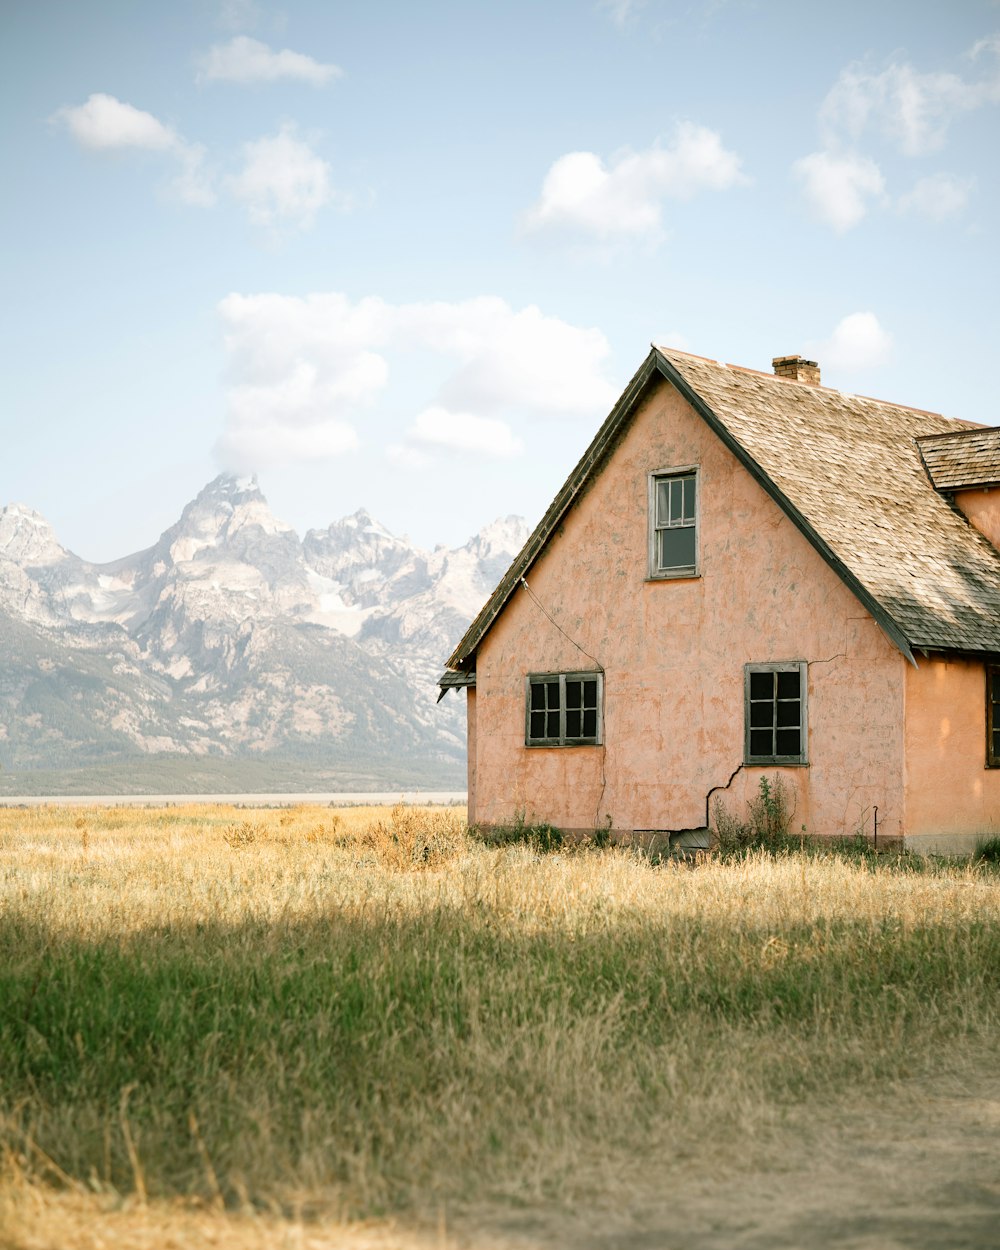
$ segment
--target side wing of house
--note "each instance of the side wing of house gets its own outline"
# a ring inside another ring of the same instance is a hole
[[[876,806],[880,837],[901,835],[904,828],[904,719],[907,662],[854,594],[671,383],[659,377],[650,385],[600,471],[593,474],[478,645],[475,696],[470,690],[470,818],[486,823],[507,822],[520,812],[571,830],[670,831],[704,828],[717,798],[739,814],[764,775],[782,774],[795,799],[793,826],[817,834],[871,833]]]
[[[916,849],[943,853],[969,851],[978,839],[1000,836],[1000,653],[986,651],[983,655],[933,654],[919,657],[917,666],[906,674],[906,843]],[[931,484],[993,548],[1000,548],[1000,430],[978,428],[918,438],[919,452]]]

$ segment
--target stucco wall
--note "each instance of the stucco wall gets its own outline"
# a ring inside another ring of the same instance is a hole
[[[466,692],[467,720],[467,817],[470,824],[475,823],[477,819],[476,810],[477,748],[476,687],[467,687]]]
[[[503,821],[519,809],[565,828],[678,829],[704,826],[708,791],[726,784],[743,759],[743,663],[809,660],[809,767],[747,767],[738,773],[723,798],[738,813],[762,776],[781,772],[795,795],[794,825],[822,835],[871,831],[871,808],[878,805],[880,834],[899,836],[902,832],[904,661],[860,604],[678,393],[664,381],[641,407],[613,456],[569,514],[527,579],[537,602],[520,587],[482,644],[477,659],[475,810],[480,821]],[[598,661],[605,670],[605,747],[525,748],[524,741],[525,675],[529,672],[589,669]],[[701,466],[700,577],[676,581],[648,581],[647,481],[649,472],[694,464]]]
[[[993,489],[972,489],[955,492],[955,504],[976,528],[987,537],[994,546],[1000,547],[1000,491]]]
[[[970,851],[979,837],[1000,835],[1000,769],[986,769],[985,665],[979,660],[918,658],[918,668],[906,672],[906,844],[917,850],[946,853]]]

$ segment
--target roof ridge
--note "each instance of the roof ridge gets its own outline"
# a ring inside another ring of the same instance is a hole
[[[912,661],[914,648],[1000,654],[1000,549],[968,538],[969,523],[941,499],[918,441],[944,434],[988,433],[1000,438],[1000,427],[985,427],[925,409],[823,387],[810,387],[822,401],[814,404],[778,385],[756,387],[756,377],[776,384],[786,379],[680,350],[653,346],[515,559],[447,661],[449,670],[474,669],[478,646],[591,479],[602,470],[657,376],[672,385],[779,507],[872,616],[903,655]],[[873,492],[905,520],[887,525],[871,520],[865,537],[866,512],[860,514],[861,532],[829,496],[838,489],[847,501]],[[817,438],[830,462],[817,463]],[[871,491],[859,492],[866,474],[872,479]],[[932,423],[945,427],[936,432],[926,427]]]
[[[1000,432],[1000,426],[989,426],[978,423],[969,422],[967,427],[960,429],[943,431],[938,433],[917,435],[913,436],[918,442],[931,439],[944,438],[951,438],[966,435],[979,433]]]

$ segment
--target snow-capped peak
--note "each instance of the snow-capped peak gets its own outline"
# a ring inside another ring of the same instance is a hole
[[[37,512],[25,505],[14,502],[0,510],[0,556],[21,565],[49,565],[65,559],[68,553],[57,541],[51,525]]]

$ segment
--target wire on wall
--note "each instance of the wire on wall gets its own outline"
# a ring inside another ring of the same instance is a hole
[[[606,677],[606,671],[598,659],[590,653],[557,622],[530,587],[523,576],[520,580],[521,585],[532,601],[547,619],[563,637],[593,664],[602,677]],[[596,833],[600,823],[600,812],[607,784],[606,767],[606,747],[602,730],[600,747],[601,755],[601,787],[594,815],[593,826]]]

